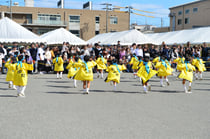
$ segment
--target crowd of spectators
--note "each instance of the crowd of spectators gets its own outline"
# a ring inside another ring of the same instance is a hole
[[[134,54],[138,57],[142,57],[142,58],[146,55],[150,55],[151,60],[156,57],[160,55],[165,55],[169,61],[172,61],[181,55],[185,56],[189,56],[193,57],[197,53],[205,61],[210,60],[210,50],[205,42],[201,45],[191,45],[189,42],[185,45],[176,45],[168,46],[163,42],[161,46],[147,45],[141,45],[133,43],[131,46],[122,46],[118,40],[117,45],[105,46],[100,45],[100,42],[93,45],[79,46],[71,46],[68,42],[64,42],[61,47],[55,46],[46,46],[43,44],[33,43],[30,45],[22,46],[18,46],[18,43],[13,42],[13,46],[7,47],[0,43],[0,72],[5,73],[6,69],[4,67],[5,63],[10,56],[24,55],[28,62],[34,62],[34,71],[31,73],[41,73],[39,74],[47,73],[53,70],[52,60],[58,55],[62,55],[64,61],[64,69],[65,69],[64,73],[67,73],[67,70],[65,68],[69,63],[69,59],[75,56],[79,56],[82,60],[85,55],[88,55],[95,59],[103,54],[103,57],[109,60],[113,57],[117,60],[119,64],[125,64],[127,67],[127,72],[132,72],[131,66],[129,63],[131,59]]]

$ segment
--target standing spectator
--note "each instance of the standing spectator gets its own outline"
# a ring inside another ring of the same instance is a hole
[[[6,62],[7,50],[5,49],[3,44],[0,44],[0,56],[2,60],[1,59],[0,61],[2,61],[2,74],[4,74],[4,69],[5,67],[4,66]]]
[[[44,59],[45,51],[43,50],[44,46],[44,44],[40,44],[40,46],[37,51],[37,59],[38,65],[37,69],[38,67],[38,71],[41,75],[42,74],[44,73],[42,72],[44,68]]]
[[[131,53],[134,54],[136,50],[136,43],[133,43],[131,47]]]
[[[3,61],[5,53],[3,49],[3,44],[0,44],[0,72],[4,73],[3,72]]]
[[[44,54],[45,61],[44,59],[45,63],[44,61],[45,65],[45,70],[47,73],[52,70],[52,66],[51,68],[52,64],[52,59],[51,52],[48,46],[45,51],[45,56]]]
[[[143,57],[143,52],[142,47],[143,46],[139,45],[138,45],[136,50],[135,48],[135,53],[137,57]]]
[[[102,54],[102,51],[101,46],[97,43],[95,43],[95,47],[94,52],[95,50],[95,56],[98,57],[101,52]]]
[[[201,52],[201,56],[204,61],[207,61],[208,54],[208,50],[207,45],[204,41],[201,51],[203,52]]]
[[[157,50],[155,48],[153,44],[150,49],[150,56],[153,60],[155,58],[157,54]]]
[[[124,57],[126,54],[125,48],[122,48],[120,51],[120,58],[121,60],[123,56]]]
[[[34,43],[32,43],[31,45],[31,49],[30,47],[29,51],[33,60],[33,73],[37,72],[36,71],[36,64],[37,66],[36,62],[37,50],[37,48],[36,48]]]
[[[143,56],[144,58],[147,54],[148,57],[150,57],[150,52],[148,46],[149,45],[145,45],[143,48]]]

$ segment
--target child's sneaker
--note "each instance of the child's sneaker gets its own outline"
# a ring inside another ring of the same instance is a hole
[[[171,83],[167,82],[167,86],[171,85],[169,84]]]
[[[191,92],[191,86],[190,87],[189,85],[188,92]]]
[[[12,86],[13,85],[9,84],[8,88],[11,88]]]

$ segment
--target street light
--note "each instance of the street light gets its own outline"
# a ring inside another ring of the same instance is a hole
[[[113,5],[108,3],[104,3],[100,5],[106,5],[106,8],[102,8],[106,10],[106,33],[108,33],[108,11],[113,9],[110,8],[108,7]]]

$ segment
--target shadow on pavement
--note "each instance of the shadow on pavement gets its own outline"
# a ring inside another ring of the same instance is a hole
[[[16,97],[18,96],[10,95],[0,95],[0,98],[7,98],[12,97]]]
[[[59,80],[61,81],[57,80],[59,81],[48,81],[46,82],[57,83],[69,83],[69,81],[65,81]]]
[[[206,91],[210,91],[210,89],[192,89],[195,90]]]
[[[49,87],[62,88],[74,88],[70,86],[62,86],[50,85],[46,85]]]
[[[107,92],[120,93],[134,93],[132,94],[137,93],[142,93],[140,92],[132,92],[124,91],[110,90],[90,90],[90,92],[105,92],[109,93]]]
[[[155,92],[164,93],[173,93],[171,94],[176,93],[183,93],[185,91],[181,91],[169,90],[151,90],[151,92]]]
[[[85,93],[72,92],[47,92],[45,93],[54,94],[70,94],[68,95],[72,94],[76,94],[80,95]]]

